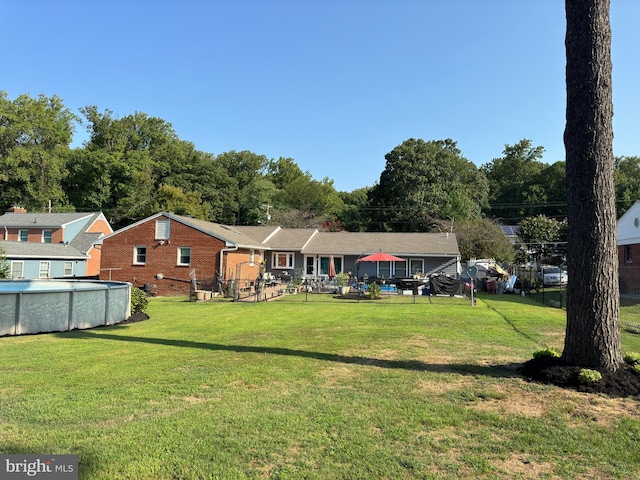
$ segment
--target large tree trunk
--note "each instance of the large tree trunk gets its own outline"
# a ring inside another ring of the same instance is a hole
[[[613,139],[612,119],[611,34],[609,19],[609,0],[566,0],[566,68],[567,102],[565,140],[568,205],[568,263],[567,326],[563,359],[571,364],[615,371],[621,363],[617,251],[616,216],[612,143]]]

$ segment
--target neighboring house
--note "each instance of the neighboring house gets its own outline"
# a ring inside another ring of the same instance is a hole
[[[266,269],[277,277],[283,272],[304,278],[327,278],[329,271],[329,263],[332,257],[336,273],[351,271],[352,275],[389,279],[394,278],[406,278],[414,275],[429,276],[435,274],[445,274],[456,277],[460,272],[460,254],[455,233],[429,233],[323,232],[313,229],[284,229],[277,227],[261,241],[269,250],[266,256]],[[381,251],[407,260],[403,262],[357,262],[358,258]],[[237,227],[241,232],[251,235],[253,227]]]
[[[28,213],[24,208],[12,207],[9,211],[0,217],[0,244],[4,249],[7,260],[11,268],[11,277],[15,279],[97,277],[100,271],[101,253],[100,248],[96,245],[100,238],[113,232],[102,212],[76,213]]]
[[[640,201],[636,201],[619,219],[617,225],[618,249],[619,278],[620,294],[640,294]]]
[[[336,273],[351,271],[354,276],[386,279],[445,274],[456,277],[460,274],[460,254],[455,235],[451,233],[395,233],[321,232],[316,229],[290,229],[266,226],[227,226],[164,212],[151,216],[102,238],[102,267],[101,278],[130,282],[139,287],[147,287],[154,295],[189,295],[194,277],[199,284],[218,288],[219,282],[233,279],[248,287],[265,271],[283,280],[298,277],[310,279],[324,279],[328,277],[330,262],[332,258]],[[380,251],[392,254],[406,260],[402,262],[357,262],[357,258]]]
[[[504,225],[500,227],[504,234],[513,245],[517,244],[520,240],[519,239],[519,226],[515,225]]]
[[[131,282],[134,286],[149,289],[150,293],[161,296],[178,295],[189,295],[194,278],[204,288],[217,288],[219,281],[239,278],[255,280],[259,275],[265,247],[259,242],[240,232],[236,228],[183,216],[162,212],[146,218],[102,238],[102,256],[101,279]]]

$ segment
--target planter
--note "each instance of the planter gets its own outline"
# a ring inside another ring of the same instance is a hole
[[[349,293],[350,287],[348,286],[340,286],[340,293],[341,295],[345,295]]]

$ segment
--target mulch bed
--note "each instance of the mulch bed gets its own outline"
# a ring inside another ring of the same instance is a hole
[[[528,361],[521,366],[520,373],[532,381],[554,385],[564,388],[572,389],[580,392],[605,394],[611,397],[631,397],[640,396],[640,374],[636,373],[630,365],[624,364],[615,372],[601,372],[602,376],[600,381],[586,384],[579,381],[578,376],[581,368],[567,364],[559,358],[543,356]]]
[[[131,315],[128,319],[124,321],[119,323],[119,324],[132,323],[143,321],[149,319],[149,317],[146,313],[142,312],[138,312]]]

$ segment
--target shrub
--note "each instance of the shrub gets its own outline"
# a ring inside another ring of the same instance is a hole
[[[628,364],[633,366],[636,365],[640,364],[640,353],[634,352],[630,352],[624,355],[624,361]]]
[[[579,373],[578,380],[579,378],[580,383],[594,383],[599,381],[603,378],[599,371],[588,369],[581,369]]]
[[[633,369],[636,373],[640,374],[640,364],[635,364],[634,366],[633,364]]]
[[[132,313],[141,313],[145,311],[148,305],[148,299],[144,291],[136,287],[132,287],[131,292],[131,307]]]
[[[533,354],[533,358],[546,357],[560,358],[560,354],[558,351],[551,347],[547,347],[547,348],[535,351]]]
[[[372,299],[376,299],[381,291],[381,286],[375,283],[373,283],[369,286],[369,290],[370,298]]]

